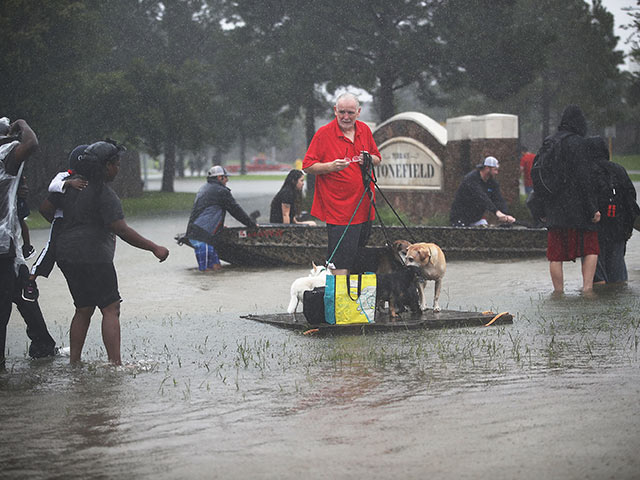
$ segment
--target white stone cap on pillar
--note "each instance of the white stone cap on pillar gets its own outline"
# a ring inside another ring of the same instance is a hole
[[[447,119],[447,127],[448,137],[449,141],[472,139],[518,138],[518,117],[515,115],[493,113],[488,115],[476,116],[470,115]]]
[[[449,141],[466,140],[471,138],[471,128],[472,120],[477,117],[471,115],[463,116],[451,118],[446,121],[447,136]]]
[[[471,131],[471,139],[497,139],[518,138],[518,117],[515,115],[494,113],[480,116],[472,120]]]
[[[426,130],[442,145],[446,145],[447,141],[447,129],[438,123],[438,122],[424,114],[419,112],[403,112],[388,119],[376,127],[377,130],[394,121],[403,120],[411,121],[421,126]]]

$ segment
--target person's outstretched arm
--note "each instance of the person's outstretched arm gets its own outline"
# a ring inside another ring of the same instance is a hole
[[[166,247],[160,246],[141,235],[127,224],[123,218],[110,223],[110,228],[115,234],[126,242],[135,247],[144,250],[150,251],[162,262],[168,257],[169,251]]]
[[[37,150],[39,143],[36,135],[25,120],[19,119],[10,125],[9,136],[18,135],[20,139],[20,143],[10,152],[5,163],[5,170],[11,175],[17,175],[20,165],[25,161]]]

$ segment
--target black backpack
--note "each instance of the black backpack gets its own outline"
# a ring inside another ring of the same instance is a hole
[[[554,196],[565,188],[568,178],[566,161],[561,154],[563,140],[574,133],[565,131],[561,131],[547,137],[544,141],[534,160],[531,170],[531,176],[533,185],[533,189],[539,199],[542,199]]]
[[[598,190],[598,207],[601,213],[600,227],[605,229],[606,233],[612,238],[617,239],[627,239],[631,236],[635,219],[638,215],[638,207],[633,198],[628,198],[625,194],[624,187],[615,170],[610,164],[600,167],[597,171],[599,177],[595,183]]]

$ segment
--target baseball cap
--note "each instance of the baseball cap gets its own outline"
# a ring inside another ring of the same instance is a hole
[[[214,165],[216,166],[211,167],[207,173],[207,177],[228,176],[230,175],[227,170],[223,167],[219,165]]]
[[[68,160],[69,164],[69,168],[76,171],[79,160],[80,154],[81,156],[89,145],[83,144],[74,148],[70,154]]]
[[[105,164],[104,163],[108,160],[126,150],[125,146],[118,145],[111,141],[100,141],[92,144],[87,147],[86,148],[79,158],[79,162],[92,161]]]
[[[483,163],[478,164],[476,168],[481,168],[486,166],[491,167],[499,168],[499,164],[498,160],[494,157],[493,156],[489,156],[484,159]]]

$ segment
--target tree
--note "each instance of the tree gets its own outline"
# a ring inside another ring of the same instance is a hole
[[[623,53],[615,49],[618,38],[613,35],[613,16],[603,8],[600,0],[594,0],[592,8],[579,0],[559,4],[550,2],[546,21],[563,34],[558,35],[550,48],[550,52],[562,52],[558,54],[550,53],[547,58],[547,64],[540,77],[540,93],[543,129],[542,137],[549,135],[552,116],[557,117],[566,104],[573,103],[581,105],[592,125],[603,127],[614,122],[620,107],[622,77],[618,66],[623,63]]]
[[[274,1],[252,0],[240,0],[235,2],[231,13],[234,19],[253,34],[254,41],[261,44],[261,49],[268,58],[273,68],[272,73],[277,81],[270,86],[273,93],[278,95],[281,106],[280,117],[290,121],[302,112],[305,118],[306,141],[308,145],[315,133],[315,117],[328,107],[326,100],[321,95],[319,91],[320,86],[338,78],[337,72],[341,72],[334,57],[339,45],[334,23],[330,22],[335,1],[317,2],[310,0],[290,0]]]
[[[2,88],[0,92],[1,115],[14,119],[25,118],[41,140],[39,153],[26,165],[25,171],[30,189],[34,194],[45,191],[53,173],[60,170],[60,165],[65,165],[69,147],[77,139],[74,113],[76,104],[84,99],[78,98],[78,85],[82,83],[85,64],[90,52],[98,48],[98,41],[91,35],[92,17],[83,1],[53,0],[45,3],[26,0],[11,0],[3,3],[3,12],[0,18],[0,43],[2,47],[0,58],[0,70],[2,74]]]
[[[382,122],[395,114],[394,92],[416,82],[425,77],[434,77],[442,60],[441,44],[437,38],[433,20],[435,14],[442,0],[405,0],[401,2],[391,2],[384,0],[359,0],[337,5],[333,8],[331,21],[337,28],[344,55],[338,50],[340,68],[348,72],[356,85],[372,87],[378,116]]]
[[[596,0],[590,5],[583,0],[569,0],[561,2],[550,0],[501,0],[497,2],[485,0],[446,0],[437,12],[435,21],[447,60],[441,64],[440,77],[422,90],[422,97],[433,101],[435,91],[438,100],[448,101],[450,108],[467,113],[482,113],[498,110],[517,114],[520,118],[521,136],[531,137],[527,129],[536,128],[536,142],[550,133],[553,123],[567,104],[576,103],[582,106],[591,124],[597,128],[613,123],[624,109],[621,103],[623,79],[618,67],[622,61],[622,52],[616,50],[617,37],[613,35],[613,17],[602,5],[601,0]]]
[[[630,37],[631,47],[631,56],[636,63],[640,65],[640,0],[637,0],[636,8],[630,9],[632,20],[630,27],[632,33]],[[633,73],[632,72],[629,87],[629,100],[634,107],[640,107],[640,72],[637,71]]]
[[[546,32],[542,33],[544,23],[540,13],[532,10],[533,2],[520,0],[449,0],[444,2],[436,12],[434,21],[443,45],[443,53],[439,73],[439,87],[448,90],[459,88],[472,88],[492,101],[502,101],[516,94],[527,85],[534,81],[537,72],[541,70],[546,59],[545,53],[553,37]]]

